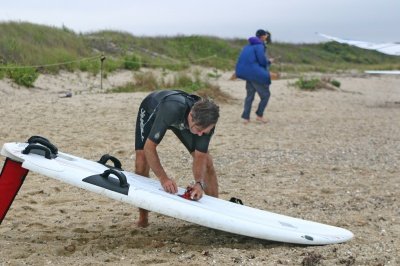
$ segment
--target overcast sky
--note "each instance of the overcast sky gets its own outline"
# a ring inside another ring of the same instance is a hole
[[[84,33],[102,30],[115,30],[128,32],[138,36],[210,35],[226,38],[247,38],[253,35],[258,28],[268,29],[272,34],[273,40],[295,43],[313,43],[327,41],[314,33],[319,32],[339,37],[374,42],[389,42],[400,41],[400,0],[196,0],[56,0],[1,0],[0,7],[0,21],[24,21],[58,27],[66,26],[78,33]]]

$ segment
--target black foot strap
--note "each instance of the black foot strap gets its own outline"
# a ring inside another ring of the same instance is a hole
[[[237,204],[244,205],[241,199],[233,197],[229,200],[229,201]]]

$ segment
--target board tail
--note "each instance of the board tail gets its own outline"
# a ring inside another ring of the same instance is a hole
[[[7,157],[0,175],[0,224],[1,224],[24,181],[29,171],[29,170],[22,168],[22,163],[14,161],[8,158]]]

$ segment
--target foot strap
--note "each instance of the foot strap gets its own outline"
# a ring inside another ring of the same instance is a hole
[[[243,204],[242,200],[238,198],[233,197],[228,201],[238,204],[243,205]]]

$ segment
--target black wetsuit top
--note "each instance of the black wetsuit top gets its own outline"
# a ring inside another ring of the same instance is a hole
[[[201,99],[195,95],[190,95],[184,92],[177,90],[163,90],[151,93],[141,103],[138,114],[136,123],[135,150],[142,150],[147,138],[158,144],[160,143],[165,134],[168,129],[172,130],[190,152],[196,151],[207,152],[210,140],[213,133],[214,129],[208,134],[204,134],[200,136],[191,133],[188,125],[187,118],[190,111],[195,102]]]

